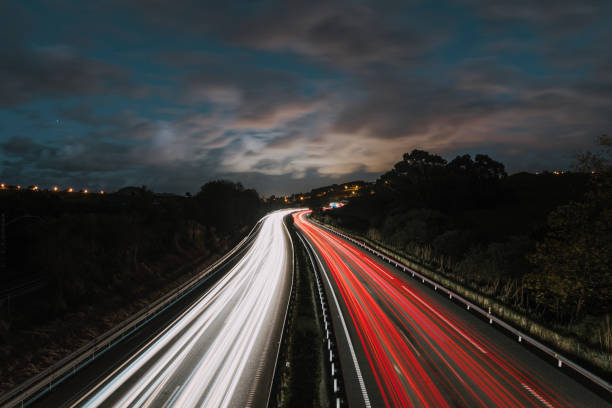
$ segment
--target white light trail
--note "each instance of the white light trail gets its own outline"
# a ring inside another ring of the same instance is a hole
[[[143,347],[129,360],[105,378],[73,405],[90,408],[102,406],[129,407],[210,406],[219,407],[236,406],[246,401],[260,357],[279,314],[285,311],[283,291],[288,291],[291,278],[291,252],[288,233],[282,218],[293,210],[274,212],[265,217],[255,240],[239,262],[204,295],[161,333]]]

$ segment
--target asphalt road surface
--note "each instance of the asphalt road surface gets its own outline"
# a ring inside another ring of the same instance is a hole
[[[314,261],[323,272],[323,281],[329,300],[349,406],[354,407],[545,407],[585,407],[602,408],[612,406],[607,395],[600,395],[557,368],[553,361],[547,361],[454,302],[416,281],[400,270],[380,261],[349,242],[310,222],[305,211],[294,215],[294,219],[314,254]]]
[[[280,211],[268,215],[261,221],[258,232],[227,271],[210,287],[175,313],[173,319],[143,339],[129,339],[117,349],[132,347],[129,354],[116,351],[107,353],[81,373],[76,375],[36,402],[34,406],[107,407],[259,407],[266,406],[271,388],[280,341],[292,283],[293,251],[291,240],[282,218],[292,211]]]

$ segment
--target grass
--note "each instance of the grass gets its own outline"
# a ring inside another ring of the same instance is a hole
[[[327,372],[324,368],[324,336],[319,322],[320,318],[315,299],[315,287],[312,269],[304,249],[300,244],[293,248],[296,252],[295,271],[295,279],[296,291],[288,322],[288,336],[285,362],[280,365],[282,371],[280,389],[276,399],[278,407],[329,407],[329,401],[327,392],[329,381]],[[294,234],[293,241],[300,242]]]

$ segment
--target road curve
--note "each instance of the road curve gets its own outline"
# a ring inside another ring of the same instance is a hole
[[[444,297],[411,279],[400,271],[379,261],[352,244],[310,222],[305,211],[294,214],[295,225],[300,229],[324,274],[325,288],[329,295],[348,403],[352,407],[546,407],[608,407],[612,404],[582,385],[491,326]]]
[[[250,407],[266,406],[273,378],[277,355],[292,283],[293,251],[291,239],[282,218],[292,211],[278,211],[264,217],[256,237],[239,261],[208,290],[187,308],[170,324],[141,346],[127,359],[64,405],[74,407]],[[41,400],[43,406],[49,400]]]

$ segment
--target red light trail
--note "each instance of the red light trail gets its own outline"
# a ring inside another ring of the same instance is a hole
[[[523,366],[472,328],[414,290],[410,281],[382,266],[364,252],[329,232],[307,221],[305,211],[293,215],[295,223],[315,247],[325,262],[354,327],[365,358],[376,384],[367,385],[377,389],[385,406],[420,407],[450,407],[454,406],[475,407],[559,407],[574,406],[545,385],[534,371]]]

